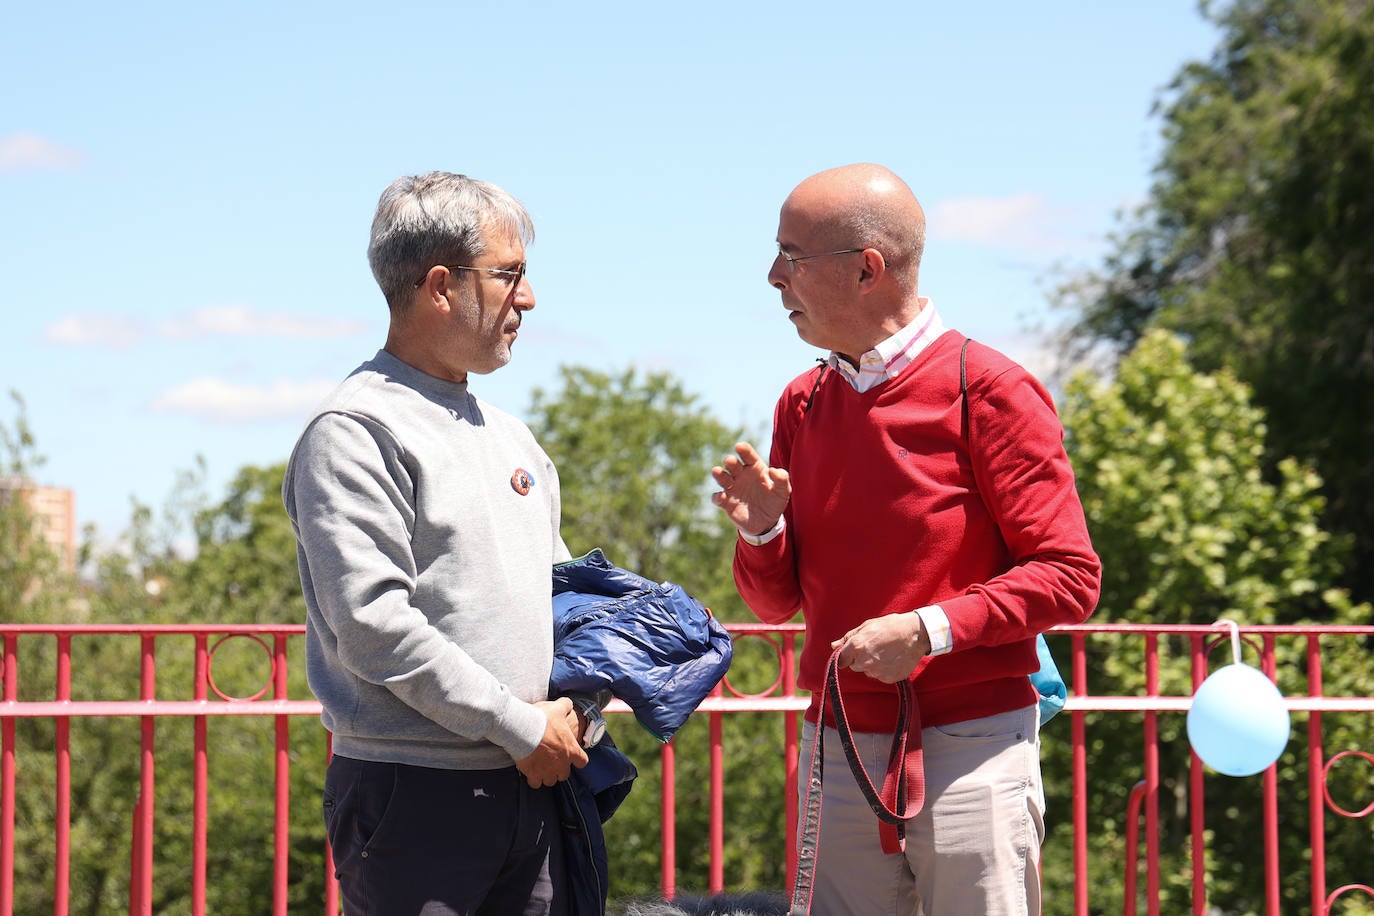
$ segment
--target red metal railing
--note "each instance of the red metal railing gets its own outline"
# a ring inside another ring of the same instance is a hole
[[[288,698],[288,644],[305,633],[301,626],[53,626],[0,624],[3,651],[0,667],[0,916],[13,916],[15,899],[16,721],[47,718],[55,723],[54,914],[68,913],[72,815],[70,722],[77,717],[135,717],[140,723],[140,795],[133,818],[128,910],[133,914],[151,913],[154,884],[154,799],[157,756],[156,721],[167,716],[193,719],[192,912],[205,913],[209,783],[207,722],[215,716],[265,716],[274,718],[273,914],[285,914],[287,905],[291,718],[320,714],[316,700]],[[1087,715],[1093,713],[1143,715],[1143,778],[1129,796],[1124,913],[1134,916],[1139,865],[1135,857],[1139,816],[1144,816],[1146,904],[1150,916],[1158,916],[1160,895],[1159,755],[1158,716],[1187,710],[1191,696],[1160,694],[1160,639],[1187,642],[1193,690],[1205,679],[1210,650],[1225,639],[1214,626],[1085,625],[1058,629],[1071,638],[1071,694],[1066,708],[1071,719],[1075,889],[1074,916],[1089,913]],[[1362,819],[1374,813],[1374,801],[1358,812],[1343,808],[1331,798],[1326,783],[1333,765],[1352,757],[1374,767],[1371,749],[1345,748],[1328,757],[1322,745],[1322,715],[1335,712],[1363,714],[1374,724],[1374,697],[1328,697],[1323,694],[1322,641],[1369,639],[1374,627],[1270,627],[1242,627],[1241,634],[1259,649],[1262,670],[1273,678],[1277,639],[1304,641],[1308,690],[1284,699],[1289,711],[1306,713],[1312,913],[1327,916],[1344,897],[1363,893],[1374,899],[1371,876],[1356,876],[1328,894],[1325,856],[1326,814]],[[745,693],[726,680],[697,712],[710,718],[709,887],[713,893],[725,889],[723,716],[740,713],[784,714],[784,807],[788,837],[796,835],[799,717],[808,700],[796,690],[795,673],[801,626],[731,625],[735,639],[762,639],[777,653],[777,678],[761,692]],[[72,639],[77,638],[138,639],[141,659],[137,699],[72,700]],[[1111,636],[1144,641],[1145,693],[1137,696],[1094,696],[1087,666],[1089,639]],[[230,639],[250,639],[261,645],[271,662],[268,682],[252,696],[233,696],[217,687],[212,669],[216,650]],[[1189,778],[1194,915],[1207,913],[1203,765],[1193,754]],[[190,700],[157,700],[157,644],[190,639],[195,658]],[[1263,774],[1266,915],[1279,914],[1278,773],[1274,766]],[[20,644],[52,639],[56,648],[52,700],[19,699]],[[674,745],[662,747],[662,889],[671,898],[676,888]],[[324,912],[338,913],[337,886],[327,878]],[[789,880],[796,866],[791,840],[783,840]],[[627,711],[616,702],[610,712]]]

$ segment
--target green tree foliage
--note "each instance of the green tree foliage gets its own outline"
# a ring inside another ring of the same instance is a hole
[[[193,481],[182,480],[183,498],[173,502],[189,515],[196,548],[190,557],[156,567],[163,583],[158,612],[161,622],[299,624],[307,617],[298,576],[294,535],[280,498],[285,463],[264,467],[244,467],[235,475],[222,502],[208,506],[184,495]],[[211,873],[218,876],[210,888],[210,910],[228,912],[243,898],[265,903],[272,898],[275,719],[254,719],[222,718],[208,722],[211,792],[209,800]],[[324,897],[323,825],[319,810],[327,752],[325,731],[317,719],[295,718],[290,721],[290,828],[289,899],[293,908],[312,906]],[[211,645],[213,688],[230,697],[271,696],[274,645],[239,635]],[[287,697],[308,698],[303,637],[287,642]],[[169,695],[184,698],[193,675],[185,645],[168,647]],[[189,881],[171,880],[162,889],[166,913],[186,910]],[[176,767],[190,768],[191,722],[167,725],[182,731],[167,743],[178,749]],[[165,793],[168,809],[189,812],[192,799],[189,779]],[[190,863],[189,832],[159,839],[176,847],[165,859],[178,864]],[[160,822],[178,823],[178,816],[159,816]]]
[[[1370,607],[1329,586],[1341,569],[1346,544],[1321,529],[1320,480],[1311,468],[1292,458],[1279,462],[1274,483],[1264,473],[1265,416],[1248,387],[1229,372],[1197,373],[1190,368],[1182,339],[1155,330],[1145,334],[1108,383],[1080,374],[1068,387],[1062,410],[1083,504],[1103,566],[1103,594],[1097,619],[1116,622],[1212,624],[1223,616],[1244,624],[1369,623]],[[1112,714],[1089,718],[1089,813],[1093,892],[1107,901],[1121,900],[1128,792],[1144,772],[1140,717]],[[1257,780],[1208,779],[1210,903],[1227,913],[1263,910],[1263,864]],[[1163,912],[1185,912],[1190,904],[1187,796],[1189,755],[1183,715],[1160,714]],[[1050,725],[1044,738],[1045,767],[1053,822],[1044,876],[1052,899],[1071,899],[1069,797],[1070,749],[1060,725]],[[1135,639],[1119,643],[1089,642],[1089,690],[1095,694],[1132,695],[1144,693],[1144,647]],[[1295,719],[1295,739],[1281,761],[1281,779],[1294,790],[1279,799],[1281,823],[1303,826],[1308,822],[1303,722]],[[1354,643],[1325,647],[1327,692],[1367,696],[1374,685]],[[1284,913],[1304,913],[1309,891],[1304,868],[1307,833],[1296,826],[1282,835],[1281,861],[1294,864],[1284,876]],[[1292,640],[1276,645],[1280,688],[1290,695],[1308,692],[1305,644]],[[1162,642],[1161,692],[1187,695],[1191,690],[1188,643]],[[1324,721],[1327,754],[1368,744],[1368,717],[1327,715]],[[1333,873],[1357,874],[1359,830],[1337,829],[1329,833],[1327,850]],[[1360,794],[1352,771],[1336,777],[1337,790]],[[1231,661],[1225,640],[1211,667]],[[1252,650],[1245,661],[1260,663]]]
[[[197,547],[193,558],[169,570],[170,583],[192,619],[242,623],[304,623],[305,613],[298,572],[295,536],[280,502],[285,463],[266,467],[242,467],[231,482],[225,501],[195,513],[193,527]]]
[[[1322,619],[1335,613],[1321,590],[1340,573],[1344,543],[1320,529],[1320,481],[1313,469],[1289,458],[1277,464],[1277,482],[1270,484],[1264,473],[1265,411],[1254,405],[1250,389],[1228,372],[1196,375],[1187,361],[1182,339],[1152,331],[1120,365],[1111,385],[1081,375],[1070,385],[1065,406],[1065,420],[1082,498],[1096,547],[1105,558],[1101,606],[1120,622],[1209,623],[1224,615],[1237,614],[1247,623],[1289,623]]]
[[[1374,166],[1374,6],[1362,0],[1235,0],[1225,4],[1203,3],[1204,13],[1220,28],[1222,38],[1209,60],[1184,67],[1159,103],[1165,142],[1149,201],[1121,237],[1101,270],[1066,290],[1065,301],[1082,312],[1076,333],[1086,342],[1107,342],[1124,354],[1152,327],[1165,327],[1188,337],[1192,363],[1206,372],[1225,366],[1251,386],[1255,402],[1267,411],[1270,462],[1292,455],[1313,463],[1326,482],[1328,527],[1354,534],[1357,561],[1346,567],[1347,578],[1360,598],[1374,598],[1374,514],[1368,511],[1368,494],[1374,490],[1374,417],[1366,406],[1374,400],[1374,196],[1368,189]]]
[[[30,429],[23,399],[12,391],[13,422],[0,422],[0,476],[6,485],[0,492],[0,620],[9,623],[68,623],[84,621],[89,608],[73,577],[65,572],[55,552],[46,544],[23,492],[36,482],[34,476],[45,462]],[[24,791],[16,793],[16,873],[24,878],[16,881],[15,912],[40,912],[51,907],[54,870],[52,842],[58,724],[50,720],[34,719],[15,722],[15,766]],[[55,639],[28,635],[15,638],[15,679],[20,700],[53,700],[58,654]],[[73,795],[82,799],[92,785],[112,775],[107,771],[87,778],[73,773]],[[73,646],[73,666],[92,659],[81,644]],[[72,748],[80,747],[81,729],[73,728]],[[73,829],[73,843],[85,838],[84,830]],[[136,747],[136,734],[125,747]],[[120,787],[127,794],[129,783]],[[123,869],[127,876],[127,857]]]
[[[723,619],[753,619],[744,608],[728,575],[735,533],[726,518],[707,501],[712,486],[708,472],[743,434],[722,424],[671,376],[665,373],[638,374],[633,368],[615,376],[580,367],[561,367],[561,388],[553,394],[538,388],[533,392],[530,427],[560,470],[564,539],[575,554],[600,546],[615,563],[657,581],[668,580],[681,584]]]
[[[10,593],[17,577],[43,583],[7,621],[187,624],[300,623],[305,615],[295,564],[294,538],[279,502],[284,465],[240,470],[221,504],[208,505],[202,496],[203,467],[180,475],[161,515],[136,503],[121,550],[93,557],[88,586],[66,583],[33,540],[5,555],[26,557],[30,567],[17,574],[12,565],[0,571],[0,590]],[[208,908],[217,913],[260,912],[272,896],[275,720],[246,717],[209,717],[205,724],[209,778]],[[106,913],[127,909],[134,803],[139,794],[141,722],[133,717],[71,719],[72,794],[71,912]],[[188,718],[162,718],[156,722],[154,912],[190,912],[195,721]],[[17,730],[19,768],[16,912],[41,912],[52,908],[56,724],[22,719]],[[318,907],[324,889],[323,829],[318,806],[326,755],[324,731],[317,720],[297,719],[289,724],[291,753],[290,900],[293,911]],[[140,697],[141,647],[138,637],[76,636],[70,642],[73,700],[131,700]],[[243,636],[211,641],[210,696],[250,697],[272,683],[272,647]],[[191,636],[159,636],[155,658],[158,699],[189,700],[195,681],[195,645]],[[48,638],[28,637],[20,646],[21,696],[48,700],[54,696],[56,645]],[[10,469],[17,473],[32,465],[32,443],[21,417],[14,431],[0,427]],[[288,697],[307,698],[302,639],[296,638],[288,651]],[[28,529],[6,524],[9,533]]]
[[[13,425],[0,423],[0,621],[30,622],[60,619],[68,613],[73,597],[73,582],[63,574],[59,558],[43,538],[24,494],[25,489],[35,483],[32,476],[45,462],[28,424],[25,404],[19,393],[10,391],[14,412]]]

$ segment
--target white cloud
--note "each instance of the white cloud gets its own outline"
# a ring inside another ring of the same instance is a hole
[[[83,155],[78,151],[63,147],[55,142],[35,134],[20,132],[0,137],[0,172],[47,168],[62,169],[75,167],[83,161]]]
[[[164,321],[156,329],[160,336],[173,339],[198,339],[231,336],[321,339],[352,336],[368,331],[367,323],[358,320],[313,318],[283,313],[262,313],[249,306],[236,305],[200,308]],[[145,341],[150,336],[146,327],[132,319],[113,315],[74,314],[61,318],[45,330],[43,339],[49,343],[125,348]]]
[[[109,315],[70,315],[60,319],[45,330],[43,337],[46,342],[71,345],[94,345],[118,348],[126,348],[142,341],[146,335],[143,328],[137,323],[124,317]]]
[[[1085,241],[1092,237],[1092,232],[1080,225],[1081,217],[1075,208],[1050,205],[1040,193],[1025,193],[1004,197],[971,197],[938,202],[931,209],[926,222],[931,239],[983,244],[1035,255],[1059,256],[1081,250]]]
[[[164,336],[172,338],[193,338],[225,336],[308,338],[345,337],[365,332],[367,326],[363,321],[343,319],[326,319],[279,313],[263,313],[247,305],[227,305],[223,306],[206,306],[168,320],[159,326],[159,332]]]
[[[219,422],[289,419],[303,416],[315,408],[338,384],[338,380],[312,380],[303,382],[280,380],[266,386],[239,385],[216,378],[204,377],[186,382],[165,392],[153,402],[153,408],[159,411],[188,414]]]

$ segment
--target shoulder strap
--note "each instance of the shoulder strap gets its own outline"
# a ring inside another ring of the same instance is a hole
[[[960,392],[962,400],[962,406],[965,441],[971,444],[971,429],[967,389],[967,375],[966,364],[967,352],[970,339],[966,337],[962,345],[960,361]]]
[[[819,359],[816,361],[820,364],[820,368],[812,388],[806,400],[802,410],[803,415],[808,413],[828,367],[828,363],[823,359]]]

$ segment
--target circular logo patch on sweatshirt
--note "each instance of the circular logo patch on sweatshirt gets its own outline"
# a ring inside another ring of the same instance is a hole
[[[511,478],[511,485],[513,490],[518,494],[522,496],[527,495],[532,489],[534,482],[532,475],[523,468],[517,468]]]

